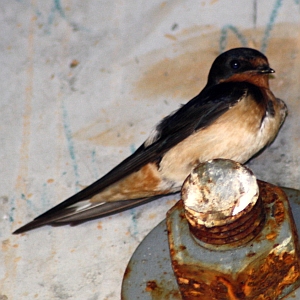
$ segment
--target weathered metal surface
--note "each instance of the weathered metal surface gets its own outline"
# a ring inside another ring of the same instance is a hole
[[[182,199],[184,206],[185,217],[188,222],[190,231],[196,238],[204,243],[212,245],[230,245],[236,247],[242,245],[251,240],[259,233],[264,225],[265,217],[264,206],[260,196],[257,181],[251,170],[237,162],[226,159],[214,159],[209,161],[199,164],[186,179],[182,187]]]
[[[159,300],[163,299],[168,300],[180,300],[181,296],[172,269],[169,252],[168,239],[165,220],[164,220],[153,230],[152,230],[138,247],[132,257],[128,265],[124,275],[122,287],[122,295],[121,299],[128,300],[138,299],[145,300]]]
[[[201,248],[189,232],[189,227],[186,220],[181,217],[183,208],[180,202],[170,210],[167,220],[171,258],[173,267],[183,298],[187,300],[201,299],[205,300],[218,299],[273,299],[280,299],[291,291],[300,285],[300,274],[298,241],[287,198],[280,188],[263,182],[259,182],[259,188],[266,215],[266,222],[261,232],[249,243],[235,247],[227,247],[225,251],[216,245],[208,249],[206,244],[201,243]]]
[[[136,299],[151,300],[161,299],[172,300],[178,300],[182,299],[171,265],[169,253],[169,247],[167,237],[166,223],[163,221],[154,229],[150,233],[138,247],[132,257],[129,263],[123,279],[122,290],[122,300],[129,300]],[[271,272],[271,276],[263,276],[263,272],[258,272],[250,274],[251,268],[246,269],[241,272],[240,280],[248,280],[246,285],[244,285],[244,293],[248,293],[261,287],[268,288],[269,284],[279,276],[286,274],[282,283],[277,286],[285,291],[287,295],[281,299],[290,300],[300,299],[300,288],[292,291],[285,286],[295,279],[293,268],[291,268],[293,261],[288,253],[280,255],[274,253],[269,255],[261,271],[268,268]],[[288,197],[292,213],[294,217],[296,228],[291,229],[300,233],[300,191],[287,188],[282,188]],[[268,223],[270,230],[268,237],[267,242],[272,242],[276,249],[275,241],[278,236],[278,231],[274,230],[277,222],[279,225],[283,220],[282,207],[280,199],[275,196],[272,201],[277,203],[276,207],[272,210],[274,217],[273,221]],[[242,299],[235,295],[230,281],[227,281],[227,276],[221,280],[219,288],[227,288],[231,293],[232,299]],[[251,242],[250,247],[252,251],[245,252],[243,258],[249,261],[257,254]],[[281,232],[281,237],[288,238],[287,232]],[[258,298],[255,299],[268,299],[273,300],[277,297],[263,298]],[[260,234],[261,244],[265,241]],[[265,199],[264,189],[260,189]],[[259,185],[264,186],[263,181]],[[206,271],[207,276],[211,275]],[[182,247],[183,252],[186,247]],[[231,251],[227,251],[229,256]],[[227,263],[223,259],[222,263]],[[235,268],[235,263],[231,266]],[[247,300],[252,298],[243,298]],[[251,266],[255,269],[255,265]],[[280,268],[279,272],[276,268]]]
[[[241,245],[253,239],[261,230],[264,224],[265,216],[262,201],[260,197],[255,205],[247,213],[242,215],[236,220],[231,223],[221,226],[216,227],[208,228],[202,225],[196,224],[193,226],[189,225],[190,230],[194,236],[205,243],[213,244],[218,245],[230,244],[232,246],[236,246]],[[189,212],[185,212],[185,215],[189,214]]]
[[[182,198],[185,207],[186,217],[193,227],[200,225],[207,228],[218,227],[232,223],[239,219],[244,215],[249,213],[256,204],[259,194],[259,190],[256,178],[250,169],[239,163],[231,160],[219,158],[200,163],[190,174],[184,182],[181,191]]]

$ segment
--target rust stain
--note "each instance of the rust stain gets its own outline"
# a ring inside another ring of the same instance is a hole
[[[280,225],[284,220],[284,205],[282,201],[278,200],[274,203],[273,208],[273,215],[277,224]]]
[[[151,54],[142,58],[150,63],[145,68],[145,72],[137,81],[133,88],[133,92],[139,99],[148,98],[154,98],[162,95],[172,98],[180,98],[188,100],[199,92],[204,86],[206,82],[209,69],[214,59],[220,53],[216,50],[210,50],[219,48],[216,37],[219,36],[219,29],[214,31],[212,27],[202,26],[196,26],[183,30],[175,35],[178,40],[176,44],[180,48],[189,50],[174,57],[167,57],[168,53],[159,55],[165,59],[154,62],[156,57]],[[293,36],[287,36],[286,33],[291,24],[278,24],[275,28],[266,53],[270,60],[271,67],[280,71],[280,80],[274,81],[274,89],[275,93],[280,91],[280,86],[284,85],[291,86],[290,76],[286,76],[282,71],[292,69],[294,62],[292,59],[281,59],[282,55],[287,55],[291,53],[291,49],[297,49],[297,39]],[[249,47],[260,48],[258,41],[262,40],[264,33],[264,28],[243,30],[243,34],[249,42]],[[232,34],[228,34],[227,49],[241,46],[240,41]],[[210,29],[210,32],[204,34],[202,33]],[[280,49],[280,54],[277,50]]]
[[[242,245],[251,240],[260,232],[265,222],[265,218],[263,202],[260,196],[257,202],[253,207],[248,207],[240,213],[232,217],[227,218],[227,223],[221,226],[217,226],[210,228],[208,228],[205,226],[197,223],[197,214],[192,215],[192,212],[185,210],[185,214],[189,222],[189,227],[194,236],[200,240],[206,243],[217,245],[232,244],[236,247],[239,245]]]
[[[2,251],[7,251],[11,248],[11,244],[9,239],[5,239],[7,240],[3,240],[2,243]]]
[[[160,299],[169,300],[176,300],[174,299],[182,300],[180,293],[178,290],[170,290],[168,287],[168,283],[163,281],[154,280],[150,280],[145,283],[145,291],[151,294],[151,299],[154,300],[162,300]]]
[[[194,53],[188,52],[189,53],[182,54],[175,58],[166,58],[150,66],[148,70],[146,70],[140,80],[135,84],[133,92],[139,96],[137,97],[155,98],[163,95],[167,97],[185,98],[187,100],[199,93],[202,87],[204,86],[210,65],[211,62],[215,56],[215,52],[211,54],[211,59],[207,60],[201,55],[197,58]]]
[[[228,299],[233,300],[238,300],[241,299],[236,297],[234,289],[230,282],[226,280],[227,279],[221,277],[219,280],[221,284],[222,284],[227,288],[228,294]]]
[[[129,275],[130,277],[131,269],[129,264],[126,269],[124,275],[124,279],[123,280],[124,282],[125,278],[127,278]]]
[[[216,271],[207,269],[203,270],[192,265],[187,265],[183,266],[179,264],[172,264],[177,276],[183,300],[194,300],[199,299],[204,300],[219,299],[230,300],[245,299],[252,300],[259,299],[263,300],[276,299],[281,295],[284,288],[289,285],[293,284],[299,280],[299,262],[295,255],[287,252],[284,252],[277,256],[273,252],[262,261],[256,261],[248,267],[235,278],[227,274],[222,274]]]
[[[214,59],[218,54],[219,45],[216,36],[219,36],[219,29],[215,29],[211,26],[195,26],[176,32],[177,41],[173,52],[180,54],[171,56],[170,49],[160,49],[154,52],[148,53],[140,57],[141,70],[131,84],[130,98],[140,101],[162,101],[162,96],[169,102],[174,102],[179,103],[171,106],[175,109],[182,103],[186,103],[200,92],[206,83],[208,72]],[[266,54],[270,61],[271,67],[278,71],[278,78],[272,82],[272,89],[275,94],[282,93],[282,87],[297,84],[297,80],[291,77],[288,71],[293,69],[295,63],[293,59],[281,59],[282,56],[291,57],[291,49],[297,49],[297,39],[293,36],[287,36],[286,32],[291,30],[291,24],[278,24],[273,30],[273,34],[272,38],[269,42],[268,50]],[[127,122],[119,123],[103,130],[100,124],[113,122],[105,116],[112,113],[103,111],[100,114],[104,116],[95,122],[78,130],[73,136],[76,138],[105,146],[127,146],[131,144],[135,137],[140,135],[140,127]],[[247,39],[250,47],[260,48],[258,41],[262,40],[264,33],[264,29],[249,29],[243,30],[243,34]],[[240,43],[234,34],[229,33],[227,42],[228,48],[241,47]],[[288,100],[294,102],[294,106],[298,105],[296,96]],[[149,132],[144,132],[146,138]]]
[[[74,138],[82,140],[87,140],[92,143],[101,145],[106,146],[127,146],[131,144],[134,139],[134,135],[138,135],[138,131],[140,131],[140,128],[136,128],[139,126],[132,126],[132,124],[128,122],[119,122],[116,125],[104,130],[100,130],[99,124],[103,123],[103,121],[98,121],[87,126],[74,133]]]
[[[21,194],[28,195],[28,186],[25,178],[28,178],[28,173],[29,167],[28,167],[30,156],[31,130],[32,105],[34,78],[34,59],[35,55],[34,42],[36,23],[36,16],[32,15],[30,19],[27,38],[28,42],[28,46],[24,51],[27,58],[28,66],[26,70],[25,80],[26,84],[24,91],[24,104],[22,120],[22,136],[18,156],[16,159],[18,162],[18,167],[17,176],[15,182],[15,188],[16,194],[21,195]],[[11,281],[15,281],[17,274],[17,262],[22,258],[17,255],[18,247],[13,247],[8,239],[2,242],[2,248],[5,252],[3,259],[4,264],[3,267],[5,272],[0,282],[0,287],[2,282]],[[24,211],[23,207],[26,201],[21,201],[17,198],[17,206],[15,212],[15,220],[20,220],[24,219],[20,216],[20,212]]]
[[[271,232],[270,234],[266,235],[266,239],[269,240],[275,240],[275,239],[277,236],[277,232],[273,231],[275,232]]]
[[[157,214],[155,213],[151,213],[148,215],[148,219],[151,220],[156,218]]]
[[[177,39],[175,35],[169,34],[165,34],[164,36],[169,39],[176,41]]]
[[[247,258],[248,256],[249,258],[254,256],[257,254],[254,252],[250,252],[247,254]]]
[[[96,142],[98,145],[100,141],[102,143],[101,144],[106,146],[113,145],[120,145],[118,146],[125,145],[129,145],[133,139],[133,134],[131,134],[131,132],[130,127],[126,124],[119,124],[116,126],[108,129],[100,133],[89,138],[88,140],[92,142]],[[127,126],[128,130],[123,131]],[[122,133],[119,133],[121,129]]]
[[[100,222],[97,222],[97,229],[101,230],[103,228],[102,223],[103,225],[102,221],[98,221]]]
[[[158,284],[157,286],[156,281],[152,280],[154,281],[148,281],[146,284],[146,286],[145,291],[150,292],[151,292],[158,288]]]
[[[165,1],[160,4],[160,8],[162,9],[166,6],[167,2]]]
[[[17,263],[23,258],[19,256],[14,258],[14,263]]]
[[[240,270],[236,270],[234,273],[218,271],[213,265],[209,266],[205,264],[189,264],[188,260],[181,261],[178,254],[185,249],[171,240],[170,245],[170,252],[172,260],[172,266],[182,295],[182,299],[187,300],[197,300],[195,299],[208,300],[212,299],[219,300],[232,300],[243,299],[254,300],[258,299],[263,300],[278,299],[283,296],[284,289],[289,285],[296,289],[300,284],[300,268],[298,243],[296,231],[294,232],[293,241],[294,248],[277,244],[270,248],[268,253],[259,253],[249,252],[248,257],[257,257],[246,265],[240,266]],[[279,228],[284,221],[286,216],[291,213],[285,208],[285,203],[289,204],[285,194],[280,188],[264,182],[258,181],[260,191],[260,195],[265,207],[270,207],[268,221],[266,225],[271,229],[271,233],[266,236],[267,240],[275,240],[278,234]],[[176,205],[177,209],[183,210],[181,200]],[[258,235],[255,241],[259,243],[262,238]]]
[[[75,59],[71,61],[73,62],[70,63],[70,68],[74,68],[78,66],[79,65],[79,61]]]

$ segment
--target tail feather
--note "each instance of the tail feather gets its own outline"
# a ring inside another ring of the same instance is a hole
[[[78,225],[87,221],[104,217],[124,211],[147,203],[154,200],[162,196],[155,196],[153,197],[140,199],[130,200],[124,200],[111,202],[93,203],[87,202],[86,205],[76,206],[76,205],[65,208],[65,209],[53,212],[53,213],[49,211],[39,216],[32,221],[21,227],[13,232],[13,234],[18,234],[46,225],[59,226],[68,224],[72,226]]]

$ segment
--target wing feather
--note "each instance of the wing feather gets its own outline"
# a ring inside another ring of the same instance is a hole
[[[101,216],[106,216],[144,203],[153,199],[124,199],[125,201],[119,201],[114,204],[110,203],[101,204],[99,203],[82,210],[78,210],[79,202],[84,206],[83,202],[89,199],[114,183],[117,182],[133,172],[137,171],[143,166],[151,162],[159,162],[162,156],[171,148],[195,132],[208,126],[213,122],[221,115],[242,99],[249,87],[249,83],[244,82],[236,83],[228,82],[204,88],[202,92],[187,103],[175,112],[165,118],[156,126],[155,133],[130,156],[101,178],[86,188],[39,216],[31,222],[14,232],[18,233],[47,224],[62,223],[72,223],[81,222]]]

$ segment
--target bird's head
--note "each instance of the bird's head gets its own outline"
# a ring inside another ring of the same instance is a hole
[[[268,80],[269,78],[269,74],[275,72],[269,65],[268,60],[266,56],[260,52],[254,49],[248,48],[234,48],[223,53],[217,57],[213,63],[209,73],[208,79],[207,86],[209,86],[223,82],[236,81],[246,81],[255,84],[259,86],[268,88],[269,84]]]

